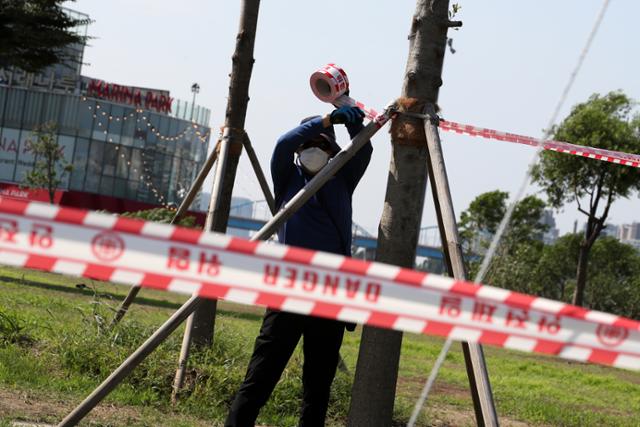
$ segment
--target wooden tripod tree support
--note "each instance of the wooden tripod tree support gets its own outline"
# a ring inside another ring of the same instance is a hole
[[[385,206],[379,229],[378,253],[377,260],[405,267],[413,266],[417,244],[427,178],[428,155],[423,129],[415,120],[402,115],[392,133],[393,150]],[[221,142],[218,177],[214,184],[216,201],[212,200],[206,230],[225,231],[229,214],[231,194],[239,157],[246,136],[243,130],[248,98],[248,89],[253,61],[253,49],[259,4],[259,0],[244,0],[240,29],[233,61],[233,68],[225,124],[226,136]],[[391,421],[402,333],[365,327],[359,358],[349,419],[349,426],[389,426]],[[410,37],[411,49],[402,95],[420,101],[407,107],[420,114],[421,106],[436,103],[444,54],[447,28],[452,24],[448,21],[448,0],[418,0]],[[195,312],[191,327],[183,340],[188,348],[190,337],[203,346],[212,342],[215,317],[216,301],[192,297],[133,354],[60,423],[59,427],[74,426],[112,390],[189,316]],[[372,122],[326,167],[319,173],[266,224],[251,240],[267,239],[364,145],[379,129],[378,123]],[[474,394],[484,379],[488,382],[484,365],[470,362],[474,358],[482,360],[481,348],[479,353],[471,351],[467,361],[467,368]],[[474,398],[479,425],[491,425],[491,417],[482,412],[482,397],[493,408],[490,394]],[[385,114],[389,114],[392,108],[387,108]]]
[[[58,427],[66,427],[75,426],[79,422],[131,372],[152,352],[185,320],[201,305],[204,299],[193,296],[128,358],[82,402],[58,424]],[[250,239],[251,241],[266,240],[288,219],[299,209],[332,177],[370,140],[380,128],[379,123],[370,122],[330,163],[317,174],[259,231]],[[395,106],[389,106],[382,115],[389,117],[394,111]]]
[[[379,228],[376,261],[413,268],[424,201],[427,177],[430,176],[442,239],[450,273],[461,278],[465,277],[454,214],[437,131],[428,123],[423,126],[421,119],[425,107],[432,109],[437,101],[439,89],[442,84],[442,71],[448,27],[460,26],[460,22],[450,22],[448,14],[449,0],[418,0],[410,31],[410,49],[400,103],[405,111],[414,115],[401,115],[394,121],[391,132],[392,154],[384,208]],[[364,326],[352,394],[348,423],[348,427],[385,427],[392,424],[402,333]],[[464,344],[463,348],[478,425],[498,425],[481,347]]]

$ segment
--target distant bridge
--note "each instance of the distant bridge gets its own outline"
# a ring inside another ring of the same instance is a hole
[[[418,245],[416,252],[416,268],[427,270],[438,273],[442,273],[444,259],[442,251],[440,247],[429,246],[425,245]],[[377,245],[377,238],[358,225],[354,223],[353,232],[353,237],[354,257],[368,259],[373,259]],[[230,216],[228,222],[228,227],[243,230],[254,231],[258,231],[265,225],[266,221],[259,219],[236,216]],[[434,228],[432,227],[425,227],[423,230]]]

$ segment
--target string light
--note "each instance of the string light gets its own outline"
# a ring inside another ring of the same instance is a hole
[[[151,132],[162,140],[171,141],[177,141],[184,137],[191,131],[202,143],[207,142],[211,134],[211,129],[209,129],[204,133],[199,130],[199,126],[193,121],[180,132],[177,134],[169,136],[163,134],[151,123],[149,118],[143,114],[142,119]],[[114,120],[118,122],[122,120],[125,121],[129,118],[133,118],[137,114],[141,114],[145,112],[145,110],[137,108],[131,112],[122,116],[123,117],[110,115],[107,117],[106,111],[101,111],[98,113],[110,122]],[[94,101],[96,102],[95,110],[102,109],[102,107],[98,101]],[[97,117],[97,111],[92,115],[95,120]],[[88,97],[82,97],[82,101],[87,101]],[[88,110],[93,110],[92,106],[88,104]],[[138,118],[136,122],[140,122],[140,118]]]
[[[141,118],[151,133],[162,140],[169,141],[177,141],[186,136],[190,132],[198,138],[203,143],[207,142],[212,130],[208,129],[204,134],[199,130],[199,126],[193,121],[180,132],[178,134],[170,136],[164,135],[151,123],[147,115],[142,115]],[[146,159],[143,159],[143,170],[140,171],[139,180],[143,186],[147,188],[149,192],[164,209],[176,210],[175,206],[167,201],[161,191],[156,188],[152,179],[152,172],[147,165]],[[103,133],[108,136],[107,126],[101,122],[102,118],[108,122],[115,121],[126,121],[144,113],[145,110],[137,108],[129,113],[119,116],[107,115],[106,111],[97,111],[103,108],[97,100],[94,108],[88,104],[88,111],[94,111],[92,115],[94,119],[98,119],[97,126],[104,129]],[[127,160],[125,153],[120,151],[120,145],[115,145],[114,149],[119,153],[121,158],[126,160],[126,165],[131,166],[131,160]],[[146,139],[141,135],[136,138],[146,142]],[[147,156],[145,151],[140,151],[143,158]],[[133,172],[138,173],[138,169],[133,167]],[[82,101],[87,101],[87,97],[82,97]],[[138,132],[142,132],[142,128],[137,127]],[[114,142],[112,138],[108,138],[108,142]],[[136,122],[140,123],[140,118],[136,118]]]

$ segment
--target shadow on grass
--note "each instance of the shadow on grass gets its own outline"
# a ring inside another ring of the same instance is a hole
[[[41,281],[29,280],[26,279],[0,275],[0,281],[33,287],[41,289],[92,297],[94,295],[94,290],[87,286],[79,283],[74,286],[70,285],[69,286],[49,283]],[[137,296],[133,304],[144,306],[172,309],[176,310],[182,306],[182,304],[168,301]],[[216,313],[232,317],[245,320],[257,321],[262,319],[263,315],[249,312],[226,310],[218,308]],[[111,301],[121,301],[125,298],[118,294],[110,292],[95,292],[98,297],[107,299]]]

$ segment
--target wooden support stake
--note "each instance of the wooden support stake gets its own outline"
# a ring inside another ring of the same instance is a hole
[[[428,117],[424,122],[424,126],[428,149],[428,167],[439,226],[441,231],[443,246],[447,246],[444,252],[450,275],[459,280],[467,280],[466,273],[464,266],[460,240],[453,206],[439,134],[436,123],[437,117],[433,104],[427,104],[424,109]],[[493,400],[492,391],[481,345],[463,342],[462,345],[476,416],[478,426],[498,426],[498,420]]]

